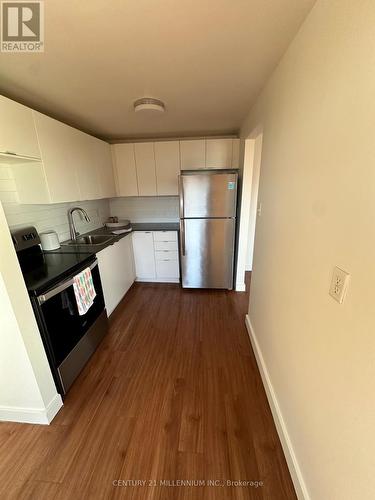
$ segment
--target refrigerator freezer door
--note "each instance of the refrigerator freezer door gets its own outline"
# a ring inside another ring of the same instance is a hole
[[[186,288],[217,288],[232,289],[233,285],[233,254],[235,227],[235,219],[182,219],[180,222],[181,226],[180,235],[180,246],[182,277],[182,286]]]
[[[220,218],[231,217],[235,217],[236,213],[237,174],[225,172],[221,173],[207,172],[182,174],[180,180],[180,218],[205,218],[216,217]]]

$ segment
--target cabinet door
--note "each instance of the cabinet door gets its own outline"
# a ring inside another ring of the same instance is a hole
[[[135,157],[138,185],[138,191],[140,196],[154,196],[157,194],[156,185],[155,160],[154,147],[154,143],[150,142],[146,143],[134,143],[135,153]]]
[[[135,278],[131,237],[132,236],[128,235],[112,245],[97,253],[106,309],[109,316],[112,313],[122,299],[133,283]]]
[[[167,141],[165,142],[155,142],[154,144],[156,171],[157,193],[159,195],[178,195],[178,177],[180,170],[180,154],[179,141]]]
[[[23,156],[27,156],[40,158],[40,153],[32,112],[32,110],[0,95],[0,152],[8,152]]]
[[[135,275],[134,258],[133,251],[132,238],[130,234],[120,240],[118,243],[120,250],[121,265],[119,266],[120,272],[122,269],[123,281],[123,290],[122,295],[124,296],[129,289],[135,281]]]
[[[148,280],[155,279],[156,276],[155,265],[154,248],[152,232],[137,232],[132,232],[133,240],[133,245],[136,277],[139,281],[143,279]]]
[[[205,169],[205,139],[201,140],[188,140],[180,141],[181,170],[188,170]]]
[[[232,155],[233,139],[206,139],[206,168],[221,169],[228,169],[232,168]]]
[[[72,150],[72,146],[76,141],[75,129],[38,112],[33,111],[36,129],[41,151],[42,159],[51,203],[75,201],[80,199],[80,193],[76,168],[76,159]]]
[[[99,174],[96,166],[95,143],[96,139],[76,129],[72,129],[72,135],[74,139],[71,144],[70,150],[71,156],[77,171],[78,181],[80,192],[80,200],[90,200],[99,199],[101,194],[99,178]]]
[[[98,174],[99,179],[100,191],[100,198],[111,198],[116,196],[116,192],[112,161],[110,146],[109,144],[101,140],[95,139],[95,145],[94,149],[96,153],[96,166]]]
[[[115,175],[117,183],[117,191],[119,196],[138,196],[138,187],[136,169],[134,151],[134,144],[126,143],[122,144],[111,145],[115,171]]]
[[[118,274],[115,261],[115,245],[111,245],[97,253],[97,257],[98,261],[100,274],[104,297],[105,305],[107,311],[107,315],[111,314],[117,304],[117,286],[116,282]]]

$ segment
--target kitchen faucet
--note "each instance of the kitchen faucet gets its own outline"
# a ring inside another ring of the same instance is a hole
[[[70,235],[72,241],[76,241],[77,240],[77,236],[80,234],[76,229],[73,217],[73,213],[76,211],[80,212],[83,217],[86,221],[86,222],[90,222],[90,218],[87,213],[83,208],[79,207],[73,207],[68,210],[68,221],[69,225]]]

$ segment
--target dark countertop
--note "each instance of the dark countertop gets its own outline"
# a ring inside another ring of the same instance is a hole
[[[179,229],[179,224],[178,222],[172,223],[174,222],[157,223],[152,222],[148,223],[133,223],[131,224],[133,229],[133,231],[178,231]]]
[[[157,223],[152,222],[148,223],[131,223],[132,231],[118,235],[113,235],[109,229],[105,227],[102,227],[84,234],[79,235],[82,236],[96,234],[105,235],[109,235],[113,237],[110,241],[99,245],[62,245],[59,249],[44,253],[55,254],[84,254],[88,256],[93,255],[101,251],[135,231],[179,231],[179,223]]]
[[[118,235],[113,235],[110,230],[104,227],[86,233],[86,235],[91,235],[95,234],[112,236],[111,240],[105,243],[98,245],[62,245],[58,250],[41,252],[37,257],[33,256],[32,263],[28,270],[23,271],[25,281],[30,294],[36,295],[46,288],[56,284],[59,280],[68,273],[72,274],[75,270],[79,270],[85,262],[89,263],[96,254],[127,236],[133,231],[177,231],[179,227],[178,223],[136,223],[132,225],[132,231]],[[85,236],[84,234],[79,236]]]
[[[94,255],[109,246],[112,245],[123,238],[131,234],[131,232],[125,233],[118,235],[113,235],[107,228],[103,227],[80,235],[81,236],[97,234],[102,235],[107,235],[112,237],[110,241],[97,245],[62,245],[59,249],[47,252],[45,253],[62,254],[60,253],[67,254],[65,253],[74,254],[85,254]]]
[[[41,252],[36,255],[34,253],[30,258],[30,264],[28,267],[26,261],[24,261],[22,270],[26,286],[31,295],[37,295],[54,286],[63,279],[77,271],[81,270],[83,265],[87,262],[87,267],[92,261],[92,255],[80,253],[63,253]]]

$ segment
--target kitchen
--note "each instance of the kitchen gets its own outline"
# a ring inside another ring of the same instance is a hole
[[[305,0],[231,2],[203,1],[89,1],[17,0],[0,4],[0,498],[13,499],[129,498],[306,499],[374,498],[372,417],[373,343],[372,265],[373,181],[373,24],[375,8],[370,2]]]
[[[225,138],[126,143],[110,145],[1,96],[0,107],[7,124],[0,155],[8,168],[4,172],[13,186],[18,203],[22,205],[65,204],[77,199],[81,201],[106,199],[110,196],[153,196],[156,208],[159,196],[180,196],[177,200],[181,208],[180,221],[158,222],[153,213],[149,221],[137,222],[119,218],[112,210],[111,201],[106,201],[109,218],[93,230],[87,232],[91,220],[85,209],[77,206],[67,210],[70,240],[64,241],[65,233],[59,235],[53,226],[39,232],[33,227],[11,226],[12,237],[39,324],[54,379],[61,395],[65,395],[107,332],[106,317],[112,314],[134,282],[180,283],[180,266],[182,266],[182,287],[233,289],[234,243],[239,139]],[[92,303],[97,310],[74,311],[73,281],[79,273],[87,268],[97,296]],[[211,189],[216,195],[210,199],[211,207],[199,209],[201,199],[205,204]],[[207,249],[215,245],[215,256],[207,257]],[[197,246],[196,238],[203,235],[202,245]],[[63,342],[64,330],[72,333]],[[76,220],[80,220],[80,233],[76,228]],[[221,206],[227,198],[228,209]],[[79,321],[77,316],[84,315],[84,322]],[[66,157],[67,152],[71,155],[70,162]],[[65,165],[72,166],[68,172]],[[200,219],[205,216],[213,219]]]
[[[0,115],[5,118],[0,151],[0,185],[4,212],[40,335],[39,356],[46,356],[53,382],[57,392],[45,410],[3,409],[2,420],[35,423],[53,423],[64,411],[74,407],[72,400],[82,398],[81,383],[111,343],[117,322],[126,322],[133,305],[127,304],[137,292],[168,295],[182,290],[207,289],[232,291],[234,284],[235,249],[239,157],[239,140],[237,136],[186,138],[108,143],[5,97],[0,95]],[[128,374],[128,363],[142,363],[142,355],[137,350],[132,361],[129,357],[121,370]],[[162,344],[174,331],[169,313],[168,324],[162,331]],[[143,307],[145,317],[155,314],[151,303]],[[138,335],[138,341],[150,343],[135,326],[132,335]],[[119,340],[125,347],[126,332]],[[206,298],[197,296],[201,306]],[[173,358],[180,349],[176,346]],[[170,337],[171,346],[176,341]],[[170,300],[179,300],[177,295]]]

